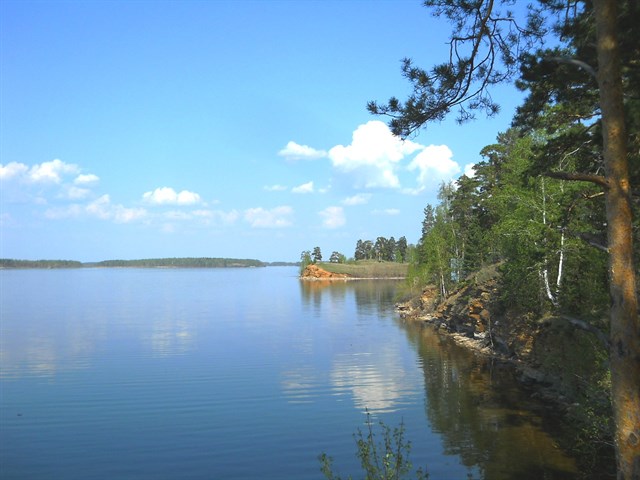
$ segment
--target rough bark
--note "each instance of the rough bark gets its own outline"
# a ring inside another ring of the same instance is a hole
[[[640,479],[640,325],[633,254],[631,196],[628,169],[628,160],[619,51],[616,29],[616,0],[594,0],[596,22],[598,65],[597,79],[599,87],[602,116],[606,184],[605,195],[608,235],[611,308],[610,343],[610,358],[613,408],[616,431],[615,435],[618,469],[618,480]]]

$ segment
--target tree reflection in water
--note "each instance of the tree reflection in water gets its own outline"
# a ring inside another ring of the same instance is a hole
[[[426,396],[426,412],[433,429],[442,436],[446,454],[458,455],[466,466],[477,466],[485,479],[504,480],[600,478],[596,473],[580,472],[576,458],[561,449],[556,439],[563,433],[560,418],[553,416],[549,408],[532,398],[517,382],[513,368],[505,363],[484,357],[456,344],[451,338],[419,323],[406,323],[404,329],[420,355],[424,372]]]

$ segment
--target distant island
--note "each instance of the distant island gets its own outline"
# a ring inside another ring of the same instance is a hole
[[[254,259],[215,258],[203,257],[197,258],[188,257],[184,258],[164,258],[129,260],[108,260],[97,262],[82,262],[70,260],[30,260],[0,259],[0,269],[45,269],[68,268],[189,268],[237,268],[279,266],[297,266],[299,263],[279,262],[264,262]]]

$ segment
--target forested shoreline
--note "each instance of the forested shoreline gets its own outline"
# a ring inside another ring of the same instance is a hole
[[[396,135],[407,139],[429,124],[457,111],[460,124],[475,118],[476,112],[494,116],[501,108],[492,95],[492,86],[513,81],[526,96],[513,118],[510,129],[499,134],[496,142],[485,147],[471,174],[441,186],[437,204],[425,207],[421,236],[411,270],[412,284],[423,288],[421,304],[440,317],[447,328],[459,328],[468,336],[484,335],[488,345],[511,356],[519,345],[526,357],[539,342],[541,349],[540,366],[567,370],[570,363],[588,367],[578,389],[576,405],[583,410],[583,445],[615,445],[618,479],[640,478],[640,323],[638,313],[638,277],[640,250],[640,163],[640,36],[636,24],[640,9],[638,2],[599,0],[591,2],[542,1],[528,7],[525,18],[518,21],[508,2],[424,1],[425,5],[452,23],[449,60],[424,69],[405,57],[401,71],[413,89],[404,101],[392,96],[386,103],[368,102],[369,112],[389,117],[389,126]],[[582,332],[593,334],[578,350],[595,350],[595,355],[568,354],[564,347],[577,345],[576,336]],[[488,282],[480,280],[487,268],[494,272]],[[553,34],[557,43],[551,47],[545,40]],[[600,404],[593,397],[608,397]]]
[[[233,268],[264,267],[269,265],[278,266],[283,265],[284,262],[267,263],[254,259],[217,258],[201,257],[185,257],[183,258],[167,258],[124,260],[109,260],[97,262],[82,262],[70,260],[28,260],[0,259],[0,268],[7,269],[46,269],[69,268]]]

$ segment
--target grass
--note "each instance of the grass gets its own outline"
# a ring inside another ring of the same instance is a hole
[[[407,278],[409,263],[384,262],[380,262],[373,260],[362,260],[360,261],[350,262],[341,264],[337,263],[321,262],[317,264],[320,268],[332,273],[347,274],[355,278]]]

